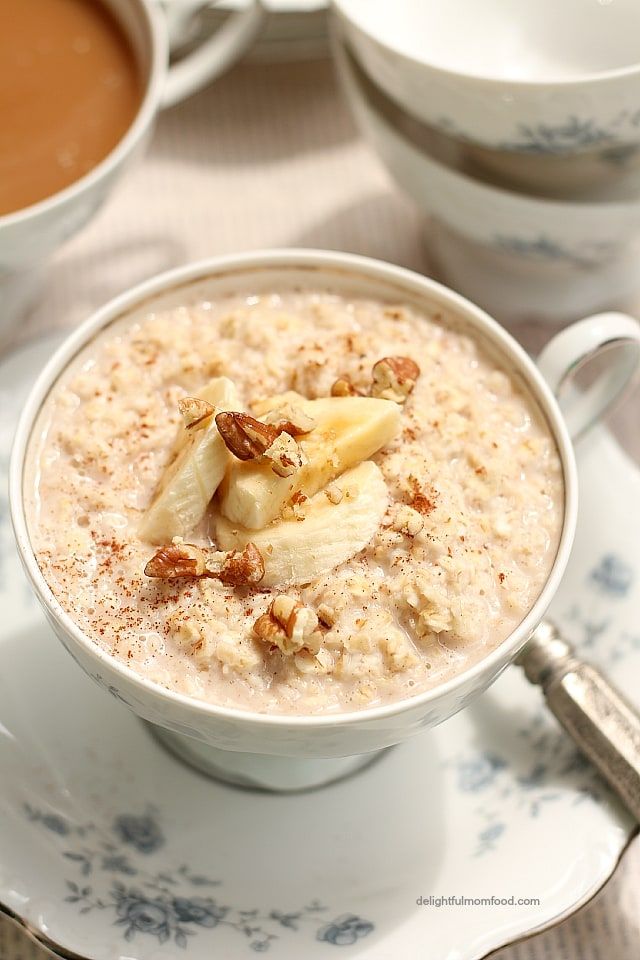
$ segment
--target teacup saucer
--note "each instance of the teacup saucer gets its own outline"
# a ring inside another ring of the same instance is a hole
[[[488,693],[462,714],[384,755],[360,775],[313,793],[282,796],[239,791],[207,779],[173,759],[122,704],[102,691],[79,670],[51,634],[19,569],[4,502],[0,532],[0,614],[4,627],[0,641],[0,907],[61,957],[103,960],[172,960],[187,953],[194,960],[238,960],[262,951],[279,960],[350,955],[366,960],[425,956],[471,960],[562,919],[590,898],[612,873],[632,833],[632,823],[545,711],[538,691],[528,686],[517,668],[510,668]],[[582,499],[575,552],[552,615],[584,654],[601,665],[630,697],[636,696],[640,679],[640,633],[636,622],[640,587],[640,542],[632,523],[640,496],[640,473],[603,428],[579,446]],[[29,386],[53,346],[50,339],[30,346],[0,364],[0,471],[5,475],[13,423]],[[461,905],[438,898],[487,898],[490,903]]]
[[[328,0],[262,0],[267,16],[266,21],[255,43],[246,55],[246,59],[253,62],[303,61],[328,57]],[[216,5],[205,8],[202,17],[203,34],[218,29],[229,12],[244,9],[247,5],[247,0],[221,0]]]

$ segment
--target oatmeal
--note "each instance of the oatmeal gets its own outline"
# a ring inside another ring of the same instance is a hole
[[[52,389],[34,431],[25,481],[30,533],[40,568],[61,604],[95,643],[144,677],[197,699],[269,713],[316,713],[357,709],[419,693],[461,672],[505,639],[532,607],[553,565],[562,524],[562,472],[554,441],[532,401],[497,362],[454,322],[407,306],[343,297],[328,291],[294,290],[160,309],[112,324],[84,349]]]

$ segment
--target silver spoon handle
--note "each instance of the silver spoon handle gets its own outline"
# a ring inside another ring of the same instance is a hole
[[[549,708],[579,748],[599,771],[636,819],[640,823],[640,715],[604,677],[597,669],[574,656],[573,648],[562,639],[556,627],[545,620],[536,630],[517,660],[530,682],[541,686]]]

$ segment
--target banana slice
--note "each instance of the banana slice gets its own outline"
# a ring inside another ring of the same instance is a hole
[[[225,550],[242,549],[249,542],[253,542],[264,559],[265,573],[259,587],[272,587],[285,584],[306,583],[327,572],[354,556],[368,544],[379,528],[388,506],[388,493],[385,481],[379,468],[373,461],[366,461],[344,473],[335,484],[343,496],[338,503],[331,502],[325,491],[321,491],[304,504],[304,519],[278,520],[266,529],[258,531],[239,526],[218,515],[215,521],[215,535],[219,547]]]
[[[257,417],[261,417],[271,411],[288,404],[300,408],[305,404],[310,403],[309,399],[296,391],[290,390],[282,394],[269,396],[254,402],[251,406],[252,413]]]
[[[234,383],[226,377],[217,377],[198,393],[198,398],[206,401],[214,406],[214,413],[192,428],[180,426],[174,450],[174,458],[166,468],[153,501],[143,517],[139,531],[141,538],[155,544],[170,542],[174,536],[187,536],[201,521],[209,503],[223,477],[231,458],[217,430],[214,414],[221,410],[239,409],[239,397]]]
[[[366,460],[395,437],[400,428],[400,407],[394,401],[364,397],[330,397],[313,400],[300,399],[294,403],[316,422],[316,427],[298,441],[308,462],[294,476],[280,477],[273,472],[270,463],[258,460],[241,462],[235,459],[220,486],[220,510],[233,523],[243,525],[253,530],[261,529],[280,516],[293,494],[298,492],[310,497],[345,470]],[[276,397],[276,407],[282,403],[282,397]]]

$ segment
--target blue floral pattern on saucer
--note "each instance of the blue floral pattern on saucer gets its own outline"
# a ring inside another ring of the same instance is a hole
[[[76,905],[80,914],[109,910],[114,916],[114,924],[122,928],[124,939],[131,942],[138,936],[154,936],[160,944],[171,941],[180,948],[186,948],[198,928],[211,930],[219,926],[230,927],[246,938],[251,949],[257,952],[266,952],[285,930],[295,932],[305,924],[316,924],[316,939],[337,946],[353,945],[374,930],[374,923],[354,914],[341,915],[317,928],[317,917],[329,909],[316,899],[295,911],[286,912],[276,909],[263,913],[254,908],[242,909],[233,908],[210,896],[194,895],[193,888],[220,887],[221,881],[190,872],[186,865],[178,866],[175,871],[152,871],[147,864],[134,864],[125,848],[130,848],[147,859],[163,846],[165,839],[156,814],[151,809],[143,814],[119,813],[112,825],[112,838],[101,836],[94,824],[74,825],[56,813],[38,809],[25,802],[23,807],[26,817],[59,837],[78,841],[61,853],[79,872],[81,879],[66,879],[65,902]],[[120,874],[135,879],[135,885],[113,878],[106,896],[96,894],[92,884],[84,882],[88,876],[105,873]]]

